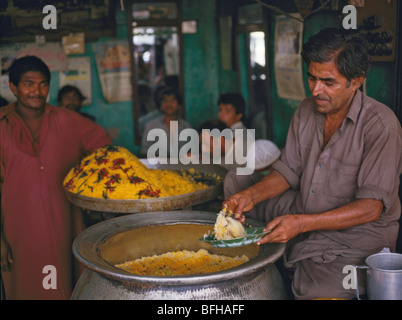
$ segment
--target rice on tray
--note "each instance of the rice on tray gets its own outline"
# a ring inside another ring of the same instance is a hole
[[[139,275],[160,276],[175,276],[193,274],[200,274],[216,272],[232,268],[249,261],[249,258],[245,255],[233,257],[215,254],[210,254],[206,249],[201,249],[197,252],[185,250],[173,252],[168,252],[160,255],[156,255],[145,257],[115,265],[115,267],[122,269],[130,273]]]
[[[162,169],[149,169],[135,156],[125,148],[114,146],[106,146],[98,149],[86,157],[78,164],[72,168],[65,178],[63,184],[64,188],[70,192],[88,197],[110,199],[146,199],[173,196],[189,193],[204,189],[208,187],[208,185],[192,180],[191,175],[196,173],[194,169],[191,169],[187,172],[182,170],[181,174],[175,171]]]

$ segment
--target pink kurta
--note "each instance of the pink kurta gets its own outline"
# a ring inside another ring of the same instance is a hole
[[[3,231],[12,251],[13,261],[10,272],[2,272],[7,299],[66,299],[70,297],[72,286],[72,229],[71,206],[62,187],[63,179],[72,166],[77,163],[84,152],[93,150],[111,142],[104,129],[95,123],[70,110],[46,105],[44,118],[40,134],[40,143],[36,146],[37,154],[35,154],[30,131],[16,112],[13,104],[0,109],[1,177],[3,181],[2,192],[2,212],[4,219]],[[48,281],[54,274],[43,268],[50,266],[57,276],[57,283]],[[45,287],[42,282],[56,284],[56,289]]]

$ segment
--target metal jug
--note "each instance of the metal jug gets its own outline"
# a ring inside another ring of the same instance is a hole
[[[367,295],[369,300],[402,300],[402,254],[394,253],[377,253],[366,258],[364,266],[355,266],[355,269],[367,269]],[[358,284],[356,286],[356,295],[359,300],[359,295]],[[356,282],[357,280],[357,276],[355,276]]]

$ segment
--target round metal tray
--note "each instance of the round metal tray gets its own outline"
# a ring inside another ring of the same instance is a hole
[[[205,189],[186,194],[175,196],[150,199],[109,199],[93,198],[79,195],[66,191],[67,197],[73,204],[79,207],[93,211],[116,213],[133,213],[159,211],[164,211],[188,207],[203,203],[211,200],[222,194],[222,188],[223,182],[214,184]],[[188,170],[192,168],[199,172],[206,174],[215,174],[219,176],[223,179],[228,170],[218,165],[208,164],[191,164],[187,165],[179,164],[157,164],[153,165],[146,159],[140,159],[148,168],[157,169],[180,170]]]

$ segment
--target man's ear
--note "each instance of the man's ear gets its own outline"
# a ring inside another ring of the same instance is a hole
[[[363,83],[365,78],[362,76],[354,78],[351,81],[351,86],[353,90],[357,90],[361,87]]]
[[[243,116],[243,115],[244,114],[240,113],[236,115],[236,119],[238,123],[239,122]]]
[[[17,95],[17,87],[11,82],[9,82],[9,87],[12,92],[16,97]]]

